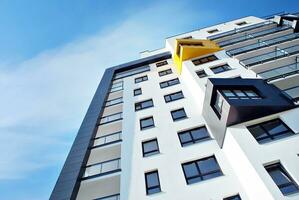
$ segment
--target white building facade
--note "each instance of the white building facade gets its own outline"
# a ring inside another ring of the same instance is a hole
[[[264,18],[260,18],[251,16],[198,30],[167,38],[165,48],[141,53],[142,59],[107,69],[105,73],[80,129],[57,182],[50,199],[105,200],[188,200],[194,199],[213,200],[292,200],[299,199],[299,110],[297,102],[299,98],[299,17],[295,14],[283,14]]]

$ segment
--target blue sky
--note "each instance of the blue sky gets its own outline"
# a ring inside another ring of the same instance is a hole
[[[165,38],[172,35],[250,15],[263,16],[282,11],[294,12],[299,10],[298,0],[272,1],[268,0],[234,1],[229,0],[191,1],[144,1],[64,0],[41,1],[37,0],[0,0],[0,90],[1,94],[0,103],[0,199],[13,200],[17,199],[28,200],[39,200],[48,199],[70,147],[105,68],[138,58],[138,52],[163,47]]]

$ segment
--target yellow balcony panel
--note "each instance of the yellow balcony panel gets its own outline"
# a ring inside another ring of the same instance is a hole
[[[182,62],[186,60],[193,59],[193,58],[201,56],[222,50],[216,43],[210,40],[189,39],[178,39],[177,38],[176,43],[175,51],[173,57],[175,65],[176,64],[179,74],[181,73],[182,69]]]

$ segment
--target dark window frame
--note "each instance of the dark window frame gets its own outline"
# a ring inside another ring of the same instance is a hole
[[[153,116],[149,116],[151,117],[146,117],[139,120],[140,128],[140,130],[146,130],[144,129],[154,128],[155,126],[155,124]],[[152,125],[150,125],[143,127],[142,125],[142,121],[146,120],[150,120],[148,119],[152,119],[152,123],[153,121]]]
[[[256,124],[252,125],[247,127],[248,130],[259,144],[263,144],[281,139],[280,135],[281,137],[282,135],[284,139],[285,138],[296,134],[293,130],[286,125],[280,118],[276,118],[271,120],[266,121]],[[277,121],[283,125],[286,130],[278,133],[272,134],[264,126],[268,125],[273,122]],[[254,127],[255,128],[258,127],[263,131],[266,136],[260,137],[256,137],[254,132],[253,131]],[[291,133],[287,135],[286,135],[287,133]],[[276,138],[277,137],[279,138]]]
[[[154,171],[147,172],[145,173],[145,177],[146,193],[148,195],[150,195],[161,192],[161,187],[159,175],[158,170],[154,170]],[[147,176],[152,174],[156,174],[158,183],[157,185],[149,187],[148,184],[148,180]],[[152,193],[150,193],[150,190],[154,190],[152,189],[156,189],[160,190]]]
[[[216,27],[215,29],[207,30],[207,33],[211,34],[214,33],[219,32],[219,31]]]
[[[159,67],[160,67],[164,66],[168,64],[167,60],[162,61],[158,62],[156,64],[157,69]]]
[[[239,26],[243,26],[249,23],[245,21],[241,21],[241,22],[234,23]]]
[[[140,83],[148,80],[148,76],[147,75],[143,75],[145,76],[142,76],[135,78],[135,83]]]
[[[290,195],[291,194],[298,193],[299,191],[299,187],[295,180],[292,178],[288,172],[280,162],[277,162],[277,163],[266,165],[265,168],[271,178],[276,185],[284,196]],[[287,183],[283,183],[281,184],[277,183],[271,175],[271,171],[273,170],[274,171],[280,171],[283,176],[287,178],[289,182]],[[283,192],[282,188],[290,187],[288,186],[292,186],[295,187],[296,191],[288,192]]]
[[[180,84],[180,82],[178,78],[173,78],[175,79],[172,79],[165,81],[159,83],[161,89],[165,88],[179,84]]]
[[[205,71],[206,70],[201,69],[203,70],[200,70],[196,71],[196,75],[200,78],[203,78],[208,76]]]
[[[229,88],[227,89],[223,89],[219,90],[219,91],[225,99],[229,99],[230,100],[234,99],[239,100],[258,100],[263,98],[260,94],[257,89],[253,88]],[[234,96],[229,96],[223,91],[229,91]],[[253,96],[250,96],[248,93],[249,90],[251,92],[256,95]],[[245,95],[243,96],[238,95],[238,92],[235,91],[240,91],[240,92]]]
[[[169,113],[171,113],[171,116],[174,122],[177,121],[182,120],[188,118],[186,112],[184,108],[178,108],[180,109],[173,110]],[[177,118],[174,118],[174,113],[179,112],[179,111],[183,111],[184,112],[184,116],[181,116]]]
[[[233,195],[225,198],[222,200],[242,200],[240,195],[239,194],[235,194],[237,195]]]
[[[179,92],[176,92],[165,95],[164,96],[165,103],[169,103],[175,101],[185,98],[183,92],[181,91],[177,91]],[[175,97],[174,99],[174,96],[177,95],[179,94],[182,95],[178,98]]]
[[[212,155],[212,156],[205,157],[197,160],[189,161],[191,162],[182,163],[182,167],[184,175],[187,185],[193,184],[199,182],[211,179],[222,176],[224,175],[218,162],[215,156],[216,155]],[[202,173],[200,167],[198,166],[198,162],[202,162],[206,160],[210,159],[213,158],[215,162],[215,164],[217,164],[218,169],[215,169],[208,172]],[[195,164],[196,169],[198,174],[193,176],[187,177],[186,172],[184,166],[189,165],[191,164]],[[217,174],[217,175],[218,176],[208,178],[204,178],[205,176],[214,175],[212,174]],[[190,183],[189,179],[196,179],[200,178],[201,179]],[[218,174],[216,173],[220,173]]]
[[[215,74],[217,74],[232,70],[232,69],[227,63],[225,64],[219,65],[211,67],[210,70]],[[220,69],[222,70],[220,71],[215,71],[219,69]]]
[[[169,74],[172,74],[173,73],[171,68],[164,70],[158,72],[158,73],[160,77],[165,76]]]
[[[143,157],[147,157],[158,154],[160,153],[159,146],[159,144],[157,138],[153,138],[155,139],[147,140],[142,142],[142,149]],[[155,142],[157,147],[157,149],[145,152],[145,150],[144,146],[146,143],[150,143],[151,142]]]
[[[181,146],[184,147],[192,145],[198,143],[210,140],[212,139],[210,134],[207,129],[206,126],[202,126],[198,127],[182,131],[178,132],[178,136]],[[194,135],[195,137],[194,131],[200,130],[204,129],[205,129],[206,133],[206,135],[200,138],[200,137],[195,138]],[[185,134],[188,134],[191,139],[192,140],[187,141],[183,141],[181,136]]]
[[[142,89],[140,88],[136,88],[136,90],[135,88],[133,92],[134,96],[136,96],[142,95]],[[138,93],[137,94],[137,92],[138,92]]]
[[[138,102],[135,103],[135,111],[138,111],[153,107],[154,107],[154,103],[152,99],[149,99],[145,100]],[[147,104],[150,102],[150,103],[148,106]],[[144,105],[145,104],[147,105]]]
[[[192,63],[196,66],[210,62],[217,60],[219,59],[213,54],[214,55],[211,55],[199,58],[192,60]]]

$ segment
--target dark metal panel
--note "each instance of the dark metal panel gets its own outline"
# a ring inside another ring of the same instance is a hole
[[[85,116],[69,153],[54,188],[50,197],[50,200],[57,200],[76,199],[77,194],[80,186],[80,181],[83,175],[84,171],[84,166],[86,165],[90,152],[89,148],[92,144],[96,131],[98,120],[102,114],[105,101],[107,97],[109,90],[111,82],[115,73],[146,65],[166,59],[171,58],[171,52],[166,52],[160,54],[145,58],[140,59],[120,65],[106,69],[104,74],[93,98]]]

